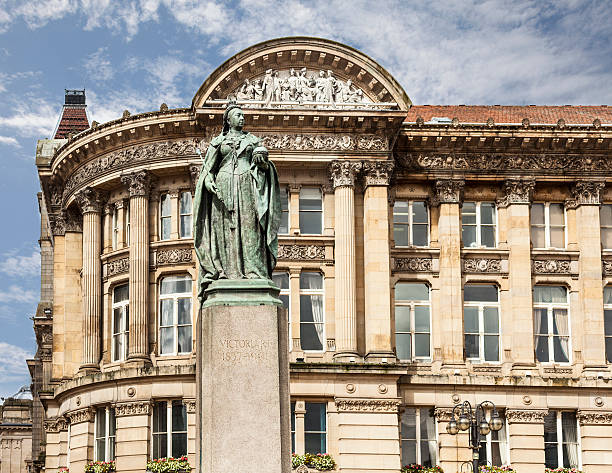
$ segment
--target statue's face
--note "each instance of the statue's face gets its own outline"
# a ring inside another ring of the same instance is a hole
[[[229,113],[228,120],[230,127],[235,128],[240,128],[244,126],[244,115],[241,109],[235,108],[237,109],[234,109]]]

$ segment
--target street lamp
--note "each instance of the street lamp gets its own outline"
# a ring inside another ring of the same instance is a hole
[[[503,426],[503,422],[499,415],[495,405],[490,401],[484,401],[478,404],[473,408],[467,400],[454,406],[452,412],[451,419],[446,428],[447,432],[451,435],[455,435],[462,431],[469,430],[470,438],[470,447],[473,451],[472,460],[473,473],[477,473],[479,460],[479,450],[482,439],[492,431],[499,431]],[[491,406],[492,413],[488,421],[486,417],[486,407]],[[458,418],[456,421],[456,414]]]

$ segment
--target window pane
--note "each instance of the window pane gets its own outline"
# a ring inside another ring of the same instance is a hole
[[[481,224],[495,224],[495,208],[494,204],[490,203],[481,203],[480,207],[481,219]]]
[[[497,286],[493,285],[469,285],[467,283],[464,287],[464,300],[467,301],[492,302],[498,302],[498,293]]]
[[[414,201],[412,204],[413,215],[412,213],[413,223],[421,223],[428,224],[428,219],[427,208],[425,202],[421,201]]]
[[[606,351],[606,358],[608,363],[612,363],[612,337],[606,337],[605,341]]]
[[[476,335],[465,335],[465,350],[467,358],[480,358],[479,349],[479,337]]]
[[[110,409],[109,410],[109,436],[115,436],[116,428],[115,408],[112,408]]]
[[[300,324],[300,341],[302,350],[308,350],[319,351],[323,349],[322,338],[322,326],[319,324],[305,323]],[[318,332],[321,331],[321,334]]]
[[[497,336],[486,335],[484,338],[484,353],[486,361],[499,361],[499,337]]]
[[[423,466],[428,467],[435,465],[435,458],[431,458],[433,453],[435,455],[435,442],[422,441],[420,442],[421,452],[421,460],[420,464]],[[430,445],[432,442],[434,445]]]
[[[161,315],[160,326],[168,326],[173,324],[173,309],[174,299],[161,299],[160,303],[161,305]]]
[[[497,308],[493,307],[484,307],[484,333],[499,333],[499,321],[498,312]]]
[[[536,357],[537,361],[544,362],[549,362],[548,336],[535,336],[535,343]]]
[[[105,439],[97,439],[96,442],[97,450],[96,461],[105,461]]]
[[[605,204],[600,206],[600,222],[602,226],[612,226],[612,205],[608,204]]]
[[[531,210],[530,214],[531,224],[537,224],[544,225],[545,221],[544,204],[540,203],[535,203],[531,205]]]
[[[534,334],[548,334],[548,326],[547,309],[541,308],[534,308]]]
[[[428,226],[423,224],[413,225],[413,246],[428,246]]]
[[[479,324],[478,307],[464,307],[464,331],[467,333],[479,333]]]
[[[112,361],[117,361],[122,359],[124,351],[123,346],[123,335],[115,335],[113,338],[114,343],[114,347]]]
[[[313,403],[305,402],[305,408],[306,412],[304,418],[304,427],[305,431],[326,431],[326,403]]]
[[[320,189],[314,188],[302,188],[300,191],[300,196],[299,200],[300,210],[322,210],[322,201]]]
[[[322,234],[322,212],[300,212],[299,217],[300,232],[304,234]]]
[[[395,328],[396,332],[410,332],[411,326],[410,318],[410,314],[411,310],[409,306],[396,306],[395,311]]]
[[[190,353],[192,350],[192,329],[191,325],[178,328],[178,353]]]
[[[425,306],[415,306],[415,331],[420,332],[429,332],[430,326],[429,307]]]
[[[401,415],[401,439],[416,439],[416,409],[411,408],[407,408]]]
[[[612,336],[612,310],[605,310],[604,313],[604,325],[605,335],[608,336]]]
[[[568,315],[566,309],[561,309],[553,308],[553,334],[558,335],[569,335],[568,330]]]
[[[106,409],[102,407],[96,409],[96,437],[100,438],[106,436]]]
[[[283,294],[279,295],[279,299],[282,301],[283,305],[284,308],[289,309],[289,295],[281,295]]]
[[[558,248],[565,248],[565,244],[564,227],[551,227],[550,232],[550,243],[551,247]]]
[[[555,411],[550,411],[544,418],[544,442],[557,442],[557,416]]]
[[[129,300],[129,287],[126,283],[125,285],[118,286],[114,288],[113,295],[113,302],[116,303]]]
[[[425,334],[417,333],[415,336],[415,357],[430,357],[430,338],[429,334]]]
[[[123,327],[122,320],[123,309],[120,307],[113,309],[113,334],[117,334],[121,332]]]
[[[569,337],[553,337],[554,357],[554,362],[569,362]]]
[[[477,247],[476,234],[476,226],[472,225],[463,225],[462,230],[462,239],[464,247]]]
[[[167,404],[165,401],[154,403],[153,422],[153,433],[166,432],[167,428]]]
[[[396,356],[401,360],[411,360],[411,336],[408,332],[408,334],[396,334]]]
[[[409,236],[408,231],[409,227],[405,224],[395,224],[393,228],[394,228],[394,240],[396,246],[409,246]]]
[[[601,233],[602,245],[604,249],[612,249],[612,228],[602,228]]]
[[[563,440],[564,443],[577,443],[577,424],[576,417],[575,413],[571,412],[562,412],[561,416]]]
[[[289,216],[288,212],[282,212],[281,215],[280,219],[280,223],[278,233],[283,234],[287,234],[289,231]]]
[[[175,432],[172,436],[172,457],[179,458],[187,454],[187,434],[185,433],[175,434]]]
[[[166,240],[170,239],[170,229],[171,231],[170,224],[170,218],[162,218],[161,223],[161,238],[162,240]]]
[[[163,354],[170,353],[174,352],[174,327],[169,327],[167,328],[160,328],[160,353]]]
[[[607,286],[605,287],[604,288],[604,304],[612,304],[612,286]]]
[[[462,224],[476,224],[476,203],[472,202],[464,202],[462,208]]]
[[[181,325],[187,324],[191,324],[192,311],[191,306],[191,298],[178,298],[178,324]]]
[[[395,287],[395,300],[414,301],[429,301],[429,289],[426,284],[418,283],[397,283]]]
[[[192,281],[190,276],[173,276],[169,277],[162,278],[160,292],[161,294],[184,293],[191,293],[192,289]]]
[[[397,201],[394,203],[393,214],[393,219],[394,223],[409,223],[409,206],[408,202]]]
[[[532,244],[534,248],[546,248],[545,235],[545,229],[542,227],[532,227],[531,232]]]
[[[402,465],[407,465],[416,463],[417,459],[416,454],[416,444],[417,446],[416,440],[411,440],[405,441],[405,440],[401,442],[401,447]]]
[[[180,214],[191,214],[192,210],[192,197],[190,192],[182,192],[180,195]]]
[[[562,204],[550,204],[549,209],[549,213],[550,225],[553,226],[564,225],[564,210]]]
[[[491,248],[495,247],[495,227],[491,226],[482,226],[481,229],[481,245],[484,247]]]
[[[192,236],[192,219],[191,215],[183,215],[180,217],[181,237],[182,238],[188,238]]]
[[[536,303],[540,302],[545,303],[549,303],[553,302],[558,303],[567,303],[567,292],[565,287],[561,286],[534,286],[534,302]]]
[[[280,195],[281,205],[281,210],[284,211],[288,211],[288,204],[289,200],[288,195],[288,191],[287,187],[281,187]]]
[[[272,276],[272,279],[274,283],[278,288],[283,289],[289,289],[289,274],[285,272],[274,272]]]
[[[168,194],[163,194],[160,199],[161,213],[161,217],[166,217],[171,215],[171,209],[170,198]]]
[[[174,432],[187,431],[187,421],[186,408],[184,404],[180,401],[172,401],[172,431]]]
[[[300,273],[300,289],[323,289],[323,279],[321,274],[317,272],[308,272],[304,271]]]
[[[163,458],[167,457],[167,434],[157,434],[153,436],[153,458]]]
[[[325,434],[319,433],[305,433],[305,452],[314,454],[321,453],[325,453],[326,449],[325,444]]]

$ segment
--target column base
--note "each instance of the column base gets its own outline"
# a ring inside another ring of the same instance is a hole
[[[152,364],[149,355],[135,354],[133,355],[129,355],[127,360],[125,361],[124,366],[131,368],[143,368],[150,367]]]
[[[467,365],[463,362],[443,362],[441,366],[441,371],[447,374],[462,375],[468,375]]]
[[[584,364],[582,371],[582,375],[586,377],[598,377],[600,373],[604,376],[609,375],[608,366],[604,364]]]
[[[365,363],[388,364],[393,364],[397,361],[396,357],[394,353],[390,351],[382,351],[380,352],[370,352],[366,354],[365,359]]]
[[[78,374],[81,375],[86,375],[100,372],[100,369],[99,364],[89,363],[91,364],[84,364],[79,367]]]
[[[363,358],[359,354],[354,351],[336,351],[333,356],[334,362],[347,363],[359,363],[363,362]]]

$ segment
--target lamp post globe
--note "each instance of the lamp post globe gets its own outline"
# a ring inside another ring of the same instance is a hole
[[[495,413],[492,418],[489,424],[492,431],[500,431],[503,426],[503,422],[499,415]]]
[[[463,431],[467,430],[470,426],[470,420],[465,414],[461,414],[461,415],[458,420],[457,425],[458,423],[458,428]]]
[[[448,424],[446,428],[447,432],[451,435],[456,435],[459,431],[457,424],[457,423],[453,418]]]
[[[485,436],[489,434],[491,430],[488,422],[485,421],[487,420],[484,420],[480,422],[479,427],[479,431],[481,435]]]

